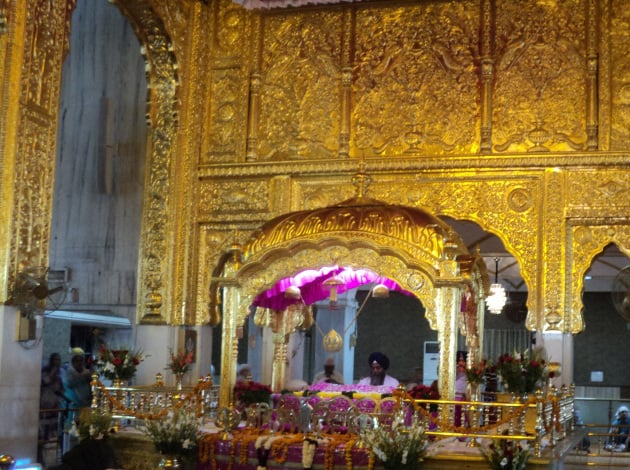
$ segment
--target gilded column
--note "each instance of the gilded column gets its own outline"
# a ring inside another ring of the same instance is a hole
[[[58,115],[63,60],[68,50],[69,20],[75,5],[75,0],[57,0],[44,2],[31,1],[11,2],[0,2],[0,149],[0,167],[2,174],[0,205],[1,213],[0,245],[6,257],[0,257],[2,265],[0,277],[4,285],[11,284],[13,276],[25,267],[48,266],[50,229],[56,158]]]
[[[238,355],[238,345],[239,339],[238,335],[240,300],[240,287],[233,281],[235,273],[238,267],[238,260],[234,258],[225,265],[223,289],[224,311],[222,327],[221,375],[220,402],[220,407],[229,406],[233,399],[233,391],[236,380],[236,367]]]
[[[261,71],[261,52],[262,22],[260,16],[257,15],[253,29],[252,50],[253,72],[250,77],[249,108],[248,113],[246,147],[246,162],[252,162],[257,161],[258,157],[257,149],[258,145],[258,124],[260,108]]]
[[[342,41],[343,41],[342,48],[341,93],[341,117],[338,156],[346,159],[349,155],[349,149],[351,117],[351,103],[352,63],[351,52],[352,48],[351,39],[354,35],[353,25],[354,19],[348,8],[344,13],[344,23]]]
[[[259,73],[253,73],[250,78],[249,112],[248,119],[247,144],[246,157],[246,162],[253,162],[257,160],[257,147],[258,143],[257,126],[259,112],[261,77]]]
[[[480,148],[481,152],[491,152],[492,144],[492,90],[494,75],[493,43],[494,31],[493,23],[494,17],[493,0],[486,0],[482,2],[481,21],[482,28],[481,35],[481,93],[482,97],[481,102],[481,137]]]
[[[559,328],[559,324],[565,315],[564,309],[565,301],[563,294],[565,282],[563,263],[566,255],[566,249],[562,243],[565,224],[563,216],[564,196],[566,189],[564,173],[551,169],[545,173],[545,197],[546,205],[541,220],[542,228],[541,233],[547,234],[543,240],[542,254],[541,259],[543,260],[541,285],[543,286],[539,307],[540,311],[536,315],[536,321],[535,330],[540,332],[569,327],[566,323]]]
[[[597,23],[598,13],[596,0],[588,0],[587,5],[586,22],[587,20],[586,31],[587,52],[586,63],[587,81],[586,85],[587,107],[586,112],[587,150],[593,151],[598,149],[598,115],[599,111],[598,102],[598,83],[597,79],[599,68]]]
[[[128,0],[111,0],[134,26],[143,45],[142,50],[147,63],[149,91],[147,114],[149,129],[143,205],[143,215],[140,239],[139,272],[137,303],[137,316],[140,323],[164,324],[172,319],[171,291],[168,286],[172,284],[170,266],[173,261],[168,246],[173,243],[172,232],[176,215],[173,211],[173,193],[175,186],[172,175],[175,142],[179,116],[178,97],[179,78],[178,65],[174,51],[174,44],[161,19],[152,8],[144,2]]]
[[[193,235],[189,222],[194,218],[197,201],[193,195],[197,193],[195,185],[197,180],[194,170],[198,158],[196,142],[201,141],[202,124],[205,120],[203,104],[208,81],[206,69],[203,65],[207,59],[207,50],[204,46],[205,35],[203,28],[208,21],[208,9],[197,3],[190,10],[186,31],[180,31],[178,35],[185,51],[182,62],[182,75],[186,77],[180,88],[182,131],[177,135],[178,151],[174,157],[178,159],[178,164],[174,165],[172,178],[179,189],[173,193],[173,209],[176,215],[174,226],[172,250],[172,290],[171,325],[195,325],[195,300],[192,279],[196,270],[197,257],[194,256]]]
[[[287,335],[282,332],[273,332],[274,356],[272,370],[272,378],[271,385],[273,391],[281,391],[284,387],[286,370],[287,356]],[[285,323],[285,315],[282,314],[281,322]]]
[[[439,370],[438,377],[438,386],[442,399],[454,399],[454,391],[456,367],[457,333],[458,333],[457,326],[458,312],[460,304],[456,301],[456,297],[459,298],[459,289],[452,287],[443,287],[436,289],[438,300],[436,303],[438,314],[438,340],[440,344]]]
[[[341,125],[339,141],[339,157],[346,158],[349,156],[350,125],[351,105],[351,89],[352,69],[349,67],[344,67],[342,70],[341,84],[342,88],[341,111]]]

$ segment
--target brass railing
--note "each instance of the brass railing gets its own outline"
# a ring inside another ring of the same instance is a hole
[[[199,418],[213,419],[218,406],[219,398],[219,387],[213,385],[211,376],[201,377],[195,386],[178,388],[164,385],[160,373],[156,377],[156,382],[148,386],[133,386],[113,387],[104,385],[95,373],[92,377],[92,389],[93,395],[91,407],[94,412],[110,414],[115,420],[140,420],[157,419],[166,415],[170,409],[183,408],[195,412]]]
[[[319,433],[352,432],[360,434],[361,418],[369,417],[385,424],[395,415],[410,425],[422,424],[427,435],[436,440],[448,437],[466,438],[473,447],[479,438],[526,440],[532,446],[536,455],[541,456],[542,438],[546,436],[546,447],[553,448],[573,430],[574,416],[574,390],[564,387],[560,390],[553,388],[546,394],[539,390],[534,396],[525,401],[513,400],[508,402],[492,401],[467,401],[414,399],[401,389],[394,391],[395,405],[386,410],[381,404],[386,400],[376,400],[374,409],[370,411],[361,410],[354,405],[353,400],[348,400],[347,408],[340,409],[332,404],[333,397],[319,400],[324,406],[314,406],[304,430],[303,404],[314,397],[302,396],[294,401],[293,409],[285,405],[273,411],[268,404],[258,413],[243,413],[242,417],[247,426],[264,426],[280,432],[314,432]],[[214,386],[210,377],[200,379],[196,386],[179,389],[165,386],[159,379],[152,386],[116,387],[106,387],[94,375],[92,384],[93,390],[92,412],[107,413],[120,422],[127,419],[130,424],[135,420],[158,419],[166,415],[170,409],[182,407],[193,411],[199,416],[219,424],[218,428],[226,428],[217,417],[226,409],[218,410],[219,388]]]

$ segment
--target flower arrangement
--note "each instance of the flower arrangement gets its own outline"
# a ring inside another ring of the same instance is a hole
[[[236,402],[239,402],[247,406],[251,404],[264,402],[269,403],[272,391],[270,387],[266,385],[253,381],[238,381],[234,388],[234,398]]]
[[[167,415],[162,419],[147,420],[142,430],[152,441],[158,451],[165,455],[182,456],[186,456],[193,455],[196,450],[197,445],[200,434],[199,430],[200,424],[194,413],[181,408],[169,411]]]
[[[170,360],[167,369],[170,369],[173,373],[178,374],[183,374],[188,372],[190,364],[193,362],[193,353],[191,352],[181,351],[181,350],[175,353],[170,349]]]
[[[419,467],[421,459],[425,455],[426,447],[426,439],[423,426],[417,426],[405,427],[402,420],[395,419],[390,428],[383,426],[377,426],[371,429],[366,429],[362,438],[363,442],[373,451],[376,456],[382,463],[385,469],[395,470],[414,470]]]
[[[440,400],[440,395],[437,386],[437,381],[434,381],[431,386],[427,386],[423,384],[419,384],[408,390],[408,394],[415,399],[436,400]],[[430,411],[436,411],[439,405],[432,403],[428,406]],[[426,403],[424,403],[419,405],[426,409]]]
[[[141,352],[128,349],[112,349],[103,345],[100,349],[97,361],[97,365],[101,374],[108,379],[113,380],[129,380],[135,375],[137,366],[146,358]]]
[[[79,416],[78,423],[73,422],[72,426],[68,432],[71,436],[78,437],[80,441],[87,439],[101,440],[106,438],[109,433],[112,432],[112,416],[108,414],[96,413],[86,409],[87,410],[82,410]]]
[[[408,392],[411,397],[417,399],[427,399],[436,400],[440,399],[440,396],[436,386],[427,386],[423,384],[419,384],[411,388]]]
[[[481,448],[483,453],[493,470],[525,470],[531,454],[530,451],[514,441],[509,439],[494,439],[487,447],[483,446]]]
[[[499,357],[496,366],[496,370],[503,384],[509,392],[519,395],[533,393],[545,377],[546,369],[545,352],[543,348],[536,348],[531,351],[527,350],[511,355],[506,353]]]
[[[485,360],[481,360],[479,363],[471,365],[472,366],[466,369],[466,378],[468,383],[473,384],[480,384],[484,382],[486,371],[489,366]]]

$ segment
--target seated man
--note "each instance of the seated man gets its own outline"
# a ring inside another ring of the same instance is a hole
[[[399,381],[386,373],[386,372],[390,365],[388,357],[382,353],[378,352],[374,352],[369,356],[368,361],[371,371],[369,376],[362,379],[357,383],[360,385],[367,385],[378,386],[382,385],[396,387],[399,385]]]
[[[628,446],[630,439],[630,412],[627,407],[622,405],[618,408],[610,430],[611,437],[605,447],[609,450],[622,451],[628,450]]]
[[[324,365],[324,370],[315,375],[313,383],[322,383],[343,384],[344,381],[342,376],[334,370],[335,368],[335,363],[333,357],[328,357]]]

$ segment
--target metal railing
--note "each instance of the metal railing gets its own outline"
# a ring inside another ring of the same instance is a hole
[[[166,415],[171,408],[184,408],[193,412],[199,417],[205,419],[213,419],[219,403],[219,387],[213,385],[211,376],[202,377],[194,387],[179,387],[165,386],[162,380],[161,374],[157,374],[155,383],[148,386],[133,386],[117,387],[105,386],[94,374],[92,382],[92,401],[91,408],[93,412],[110,414],[119,423],[124,422],[128,424],[138,419],[143,420],[157,419]]]

